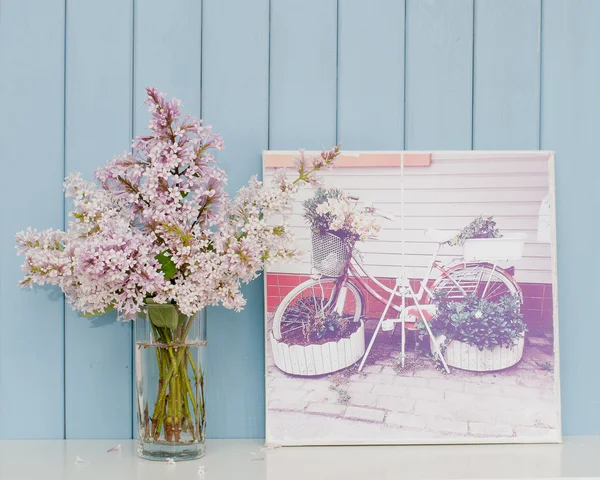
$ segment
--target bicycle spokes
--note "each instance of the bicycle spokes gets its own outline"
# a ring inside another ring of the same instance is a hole
[[[507,295],[514,295],[519,293],[519,288],[500,268],[487,264],[467,264],[467,265],[455,268],[439,279],[434,286],[434,290],[443,292],[448,299],[460,300],[464,299],[467,295],[473,295],[491,301],[497,301],[501,298]]]
[[[295,331],[299,331],[313,323],[321,321],[335,315],[339,318],[353,319],[356,313],[356,309],[361,307],[357,303],[354,295],[347,295],[348,290],[347,287],[340,287],[329,280],[328,282],[318,283],[307,288],[297,295],[284,310],[282,316],[280,330],[282,335],[288,334]]]

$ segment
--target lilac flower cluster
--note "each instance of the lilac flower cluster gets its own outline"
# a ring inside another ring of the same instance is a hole
[[[117,157],[95,172],[96,183],[84,181],[78,174],[70,174],[65,181],[66,196],[73,198],[73,209],[67,232],[48,230],[40,232],[30,229],[17,234],[17,250],[25,256],[23,285],[59,285],[74,309],[93,315],[116,309],[123,319],[133,319],[150,298],[156,303],[175,303],[182,314],[192,315],[207,305],[220,305],[239,311],[246,304],[240,289],[242,283],[251,281],[271,262],[294,257],[293,238],[283,215],[291,210],[294,195],[303,183],[316,183],[315,172],[331,166],[339,153],[338,147],[309,159],[302,153],[296,164],[297,178],[291,181],[284,170],[277,171],[272,185],[265,185],[255,177],[231,199],[225,191],[226,175],[217,165],[212,151],[224,148],[222,138],[211,131],[211,127],[188,115],[182,118],[179,100],[168,100],[155,89],[147,88],[147,102],[151,114],[150,135],[137,138],[133,143],[133,151]]]

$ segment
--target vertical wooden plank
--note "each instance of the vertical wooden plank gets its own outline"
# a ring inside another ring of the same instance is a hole
[[[346,341],[347,340],[343,339],[331,345],[336,345],[336,347],[338,354],[338,361],[341,368],[342,366],[347,364],[346,363],[346,359],[345,346]]]
[[[287,373],[288,372],[292,371],[292,363],[290,351],[290,347],[284,343],[280,343],[280,345],[283,350],[284,362],[286,369]]]
[[[64,163],[63,123],[64,119],[64,0],[41,0],[26,2],[15,0],[3,0],[0,4],[0,64],[3,68],[0,78],[0,88],[3,98],[3,113],[0,119],[0,147],[4,179],[0,194],[0,223],[2,231],[0,248],[0,438],[63,438],[64,434],[64,351],[63,296],[55,289],[21,290],[16,284],[22,277],[20,268],[23,258],[15,255],[13,234],[31,225],[39,229],[63,227],[62,187]]]
[[[321,349],[316,346],[313,345],[312,348],[314,362],[315,368],[315,375],[322,374],[324,371],[323,355],[322,354]]]
[[[338,355],[337,344],[334,342],[329,342],[325,344],[324,343],[325,347],[329,349],[330,358],[332,371],[336,371],[340,368],[340,364]]]
[[[320,348],[320,350],[322,358],[323,369],[324,369],[322,373],[329,373],[331,372],[333,368],[333,364],[329,348],[329,346],[328,346]]]
[[[598,240],[594,217],[600,209],[600,190],[597,185],[600,174],[600,163],[597,158],[600,102],[600,31],[596,25],[600,14],[600,2],[592,0],[575,0],[567,2],[556,0],[545,0],[543,4],[542,27],[542,91],[541,144],[543,148],[556,150],[557,234],[558,252],[561,374],[564,434],[597,434],[600,430],[600,411],[598,407],[600,395],[600,377],[597,373],[597,340],[600,336],[600,326],[594,306],[598,290],[597,272],[600,266],[600,260],[596,253]]]
[[[401,150],[404,145],[404,30],[405,2],[401,0],[373,0],[366,9],[362,0],[343,0],[339,6],[338,138],[344,149],[359,150]]]
[[[204,120],[225,138],[225,150],[218,153],[217,159],[229,175],[229,189],[232,194],[252,176],[261,172],[261,151],[268,147],[269,0],[249,2],[242,0],[205,0],[203,12],[203,83],[202,110]],[[208,435],[212,437],[264,437],[264,285],[261,277],[243,289],[247,304],[241,314],[221,308],[210,308],[208,314],[208,350],[207,397]]]
[[[130,147],[131,127],[131,70],[132,8],[131,1],[111,0],[100,2],[92,0],[67,0],[67,10],[65,162],[67,172],[80,171],[86,179],[92,179],[94,170]],[[115,313],[91,319],[81,318],[67,306],[65,314],[66,438],[130,438],[132,421],[132,329],[130,324],[117,321]],[[70,209],[70,204],[66,204],[66,214]]]
[[[537,149],[539,141],[540,63],[540,24],[541,0],[475,0],[474,52],[473,149]]]
[[[352,342],[351,338],[344,341],[343,344],[345,352],[345,357],[347,362],[351,362],[354,358],[352,354]]]
[[[296,349],[296,354],[298,361],[298,370],[300,375],[306,375],[307,373],[307,366],[305,348],[301,347]]]
[[[134,135],[141,135],[146,130],[149,119],[147,108],[143,103],[146,97],[145,86],[152,86],[172,97],[176,97],[182,101],[182,111],[200,118],[201,86],[201,40],[202,0],[171,0],[167,7],[164,1],[157,0],[135,0],[134,15]]]
[[[299,148],[314,149],[328,148],[336,142],[337,5],[336,0],[271,0],[270,95],[270,149],[295,149]]]
[[[314,345],[309,345],[305,348],[306,366],[306,371],[308,375],[315,375],[316,373],[315,366],[315,362],[313,350]]]
[[[406,62],[405,149],[472,149],[472,52],[473,30],[473,0],[407,0],[406,25]]]

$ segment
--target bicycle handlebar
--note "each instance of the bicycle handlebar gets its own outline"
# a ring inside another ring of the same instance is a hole
[[[373,213],[377,215],[390,221],[394,221],[396,220],[396,216],[394,213],[390,212],[377,208],[373,207]]]
[[[376,207],[371,206],[369,207],[365,207],[365,208],[370,210],[374,214],[390,221],[394,221],[396,220],[396,216],[394,213],[386,211]],[[357,196],[353,195],[350,195],[346,198],[353,201],[357,202],[361,199]]]

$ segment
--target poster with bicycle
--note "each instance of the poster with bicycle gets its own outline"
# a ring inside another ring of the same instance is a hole
[[[341,151],[334,168],[319,175],[319,185],[301,186],[288,216],[281,220],[291,227],[299,255],[288,261],[275,263],[265,272],[266,444],[291,445],[479,443],[548,443],[561,441],[560,396],[559,386],[553,153],[544,151],[364,152]],[[319,159],[320,152],[267,151],[262,155],[265,181],[294,164],[300,154],[307,165]]]

